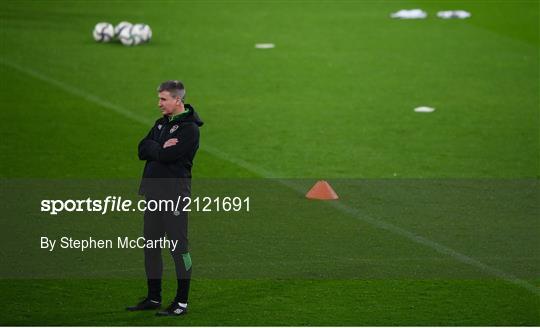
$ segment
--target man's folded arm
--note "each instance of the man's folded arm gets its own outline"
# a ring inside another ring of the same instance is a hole
[[[160,149],[158,153],[157,160],[164,163],[173,162],[177,160],[182,157],[189,152],[192,151],[198,142],[199,136],[199,131],[197,126],[191,124],[182,128],[179,134],[176,138],[178,139],[178,144],[165,148]]]
[[[152,139],[151,140],[152,129],[151,129],[147,136],[143,139],[141,141],[138,146],[138,155],[140,160],[158,160],[158,154],[161,147],[159,143]]]

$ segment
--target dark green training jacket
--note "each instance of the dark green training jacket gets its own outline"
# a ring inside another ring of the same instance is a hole
[[[146,137],[142,139],[138,146],[138,153],[139,159],[146,161],[139,193],[142,195],[151,196],[157,192],[174,192],[176,195],[179,187],[188,183],[191,177],[191,169],[193,165],[193,160],[199,146],[199,127],[204,124],[190,104],[185,105],[186,112],[176,116],[171,121],[168,116],[164,116],[156,121]],[[173,138],[178,138],[178,144],[165,148],[163,146],[166,141]]]

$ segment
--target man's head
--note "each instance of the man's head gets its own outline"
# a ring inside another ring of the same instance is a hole
[[[184,106],[185,90],[184,86],[181,81],[173,80],[169,80],[171,81],[166,81],[160,84],[158,88],[159,106],[160,109],[164,115],[175,115],[180,113],[184,111]]]

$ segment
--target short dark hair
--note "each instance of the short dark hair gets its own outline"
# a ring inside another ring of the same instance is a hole
[[[177,80],[169,80],[160,84],[158,88],[158,92],[167,91],[173,96],[175,97],[179,97],[182,101],[183,103],[186,93],[185,88],[182,82]]]

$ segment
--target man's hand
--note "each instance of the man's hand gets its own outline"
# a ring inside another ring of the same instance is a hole
[[[172,138],[170,139],[169,139],[164,143],[163,148],[167,148],[175,145],[178,143],[178,139],[176,138]]]

